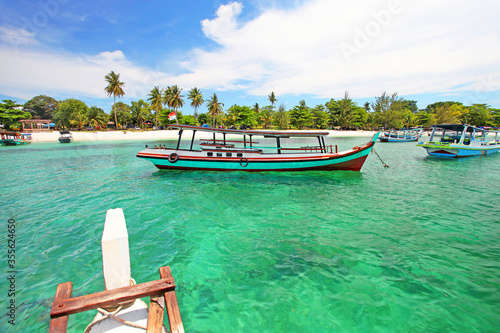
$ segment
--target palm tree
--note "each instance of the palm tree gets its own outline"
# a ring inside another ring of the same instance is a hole
[[[213,119],[213,127],[215,127],[215,117],[223,112],[223,108],[224,104],[219,102],[216,94],[214,92],[214,94],[207,103],[208,110],[210,113]]]
[[[191,106],[195,109],[194,116],[197,121],[198,117],[197,110],[199,106],[201,106],[204,102],[204,101],[201,90],[195,87],[190,90],[188,94],[188,99],[192,100],[191,101]]]
[[[108,96],[109,98],[112,94],[114,98],[113,110],[115,117],[115,129],[117,129],[117,124],[118,126],[115,106],[116,100],[116,96],[121,97],[125,95],[124,90],[123,92],[123,87],[125,83],[120,81],[119,76],[120,76],[119,72],[118,74],[114,73],[114,71],[112,71],[106,75],[105,79],[108,84],[108,86],[104,89]]]
[[[268,95],[268,98],[271,103],[273,107],[274,110],[274,105],[277,101],[276,97],[274,93],[275,92],[270,92],[272,93]]]
[[[103,128],[105,128],[107,124],[108,118],[108,117],[102,109],[95,106],[92,106],[89,110],[88,116],[89,126],[92,126],[94,130],[98,127]]]
[[[148,95],[149,96],[148,101],[153,109],[155,110],[156,127],[158,130],[158,112],[163,109],[162,108],[163,103],[162,94],[162,90],[160,90],[159,86],[155,86]]]
[[[170,86],[165,90],[164,99],[165,104],[170,108],[173,108],[177,115],[177,110],[179,107],[183,107],[185,101],[181,98],[184,97],[181,93],[183,89],[178,87],[177,85],[173,85],[175,86]],[[176,115],[176,124],[178,124],[178,119]]]

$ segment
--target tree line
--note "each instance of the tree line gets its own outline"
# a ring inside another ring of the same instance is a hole
[[[368,130],[396,128],[427,127],[433,124],[448,123],[465,123],[476,126],[500,127],[500,109],[495,109],[486,104],[474,104],[467,106],[459,102],[449,101],[430,104],[424,109],[418,109],[416,101],[403,99],[396,93],[390,94],[384,93],[372,102],[366,102],[362,107],[357,105],[346,92],[342,99],[332,99],[326,103],[310,107],[303,101],[287,110],[283,103],[276,108],[277,98],[273,91],[267,96],[271,105],[260,107],[257,103],[252,106],[233,105],[226,109],[215,93],[206,102],[200,89],[196,87],[188,90],[187,99],[195,110],[193,115],[183,115],[182,108],[186,101],[182,93],[183,89],[176,85],[163,88],[156,86],[148,93],[146,101],[142,99],[130,103],[116,102],[116,97],[124,97],[124,82],[120,82],[119,75],[112,71],[104,77],[108,84],[104,89],[107,95],[114,99],[112,111],[109,115],[102,109],[95,106],[88,107],[83,101],[74,98],[58,101],[51,97],[43,95],[37,96],[22,105],[10,100],[4,100],[0,105],[0,122],[7,128],[17,128],[19,119],[51,119],[59,128],[86,128],[97,129],[114,128],[121,129],[132,126],[143,128],[158,127],[173,123],[192,125],[209,124],[213,127],[279,129],[364,129]],[[197,112],[204,104],[207,111],[203,113]]]

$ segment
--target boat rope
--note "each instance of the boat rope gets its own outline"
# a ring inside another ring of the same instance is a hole
[[[376,149],[372,148],[372,152],[375,153],[382,163],[384,167],[385,168],[389,168],[389,167],[381,158],[375,150]]]
[[[83,333],[89,333],[92,327],[105,319],[110,318],[119,322],[122,324],[140,329],[147,330],[147,328],[141,325],[136,324],[123,319],[118,317],[117,314],[123,309],[125,309],[133,305],[136,300],[134,299],[129,301],[123,302],[110,306],[106,308],[99,308],[96,310],[104,316],[98,318],[96,317],[93,322],[88,325]],[[131,277],[130,285],[134,285],[136,284],[135,280]]]

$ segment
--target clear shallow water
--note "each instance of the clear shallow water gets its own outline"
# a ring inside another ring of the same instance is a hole
[[[375,154],[370,154],[361,172],[237,173],[158,171],[151,163],[134,157],[149,142],[39,143],[21,147],[0,147],[1,189],[0,199],[3,231],[0,235],[1,251],[7,251],[7,219],[16,219],[16,303],[18,307],[15,328],[8,324],[5,315],[0,323],[1,332],[48,331],[50,307],[58,282],[73,281],[75,296],[104,290],[100,242],[106,210],[113,208],[123,208],[127,222],[132,263],[132,274],[138,283],[159,278],[158,267],[169,264],[177,284],[177,295],[186,332],[497,332],[500,324],[500,247],[499,243],[500,155],[456,160],[440,160],[431,158],[413,143],[376,143],[375,150],[390,167],[385,170]],[[92,319],[95,312],[71,315],[69,332],[81,332]],[[367,138],[336,139],[341,149],[365,142]],[[0,283],[3,310],[9,285],[3,278]],[[4,272],[8,271],[5,258],[2,262]]]

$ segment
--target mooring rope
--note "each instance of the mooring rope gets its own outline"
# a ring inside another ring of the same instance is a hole
[[[97,311],[103,315],[102,317],[96,320],[96,319],[87,326],[84,333],[89,333],[91,328],[98,323],[108,318],[113,319],[125,325],[142,329],[147,331],[147,328],[128,321],[122,319],[116,316],[121,310],[129,307],[133,305],[136,299],[124,302],[105,308],[98,308]],[[130,285],[134,285],[136,284],[135,280],[131,277]]]
[[[376,149],[372,148],[372,152],[375,153],[382,163],[384,167],[385,168],[389,168],[389,167],[381,158],[375,150]]]

